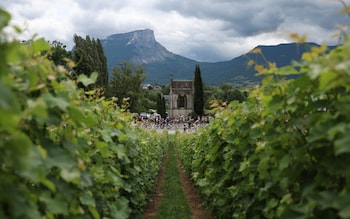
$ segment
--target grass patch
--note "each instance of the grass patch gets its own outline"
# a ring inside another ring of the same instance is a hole
[[[179,219],[179,218],[183,219],[190,218],[191,214],[190,208],[186,200],[182,187],[179,174],[179,170],[177,166],[174,148],[175,143],[175,139],[171,139],[169,142],[169,149],[168,158],[165,169],[165,176],[164,183],[162,189],[164,195],[161,200],[160,205],[157,212],[157,218],[161,219],[165,218],[170,219],[174,218],[175,219]]]

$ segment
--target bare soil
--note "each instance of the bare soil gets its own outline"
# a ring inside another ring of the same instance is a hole
[[[177,165],[179,169],[180,179],[186,199],[191,210],[191,219],[214,219],[210,211],[203,206],[201,199],[198,193],[194,187],[185,171],[183,169],[179,158],[177,156]],[[164,181],[165,166],[167,159],[167,154],[163,160],[162,167],[159,172],[158,176],[157,183],[154,193],[144,209],[144,219],[155,219],[157,215],[157,210],[163,195],[162,188]]]
[[[147,219],[155,219],[157,215],[157,210],[159,206],[160,202],[161,199],[163,195],[162,186],[164,182],[165,168],[168,157],[168,154],[166,154],[162,162],[162,166],[158,173],[156,186],[154,192],[152,196],[146,205],[144,211],[144,218]]]
[[[177,163],[179,168],[180,176],[181,183],[185,194],[185,196],[191,210],[191,219],[212,219],[216,218],[212,216],[211,212],[202,205],[202,201],[199,194],[195,188],[190,180],[190,179],[187,174],[184,170],[182,166],[179,158],[177,156]]]

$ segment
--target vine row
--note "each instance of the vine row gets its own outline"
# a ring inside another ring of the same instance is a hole
[[[325,46],[314,47],[303,55],[301,60],[286,67],[277,68],[274,63],[267,62],[263,65],[252,62],[259,74],[264,75],[262,85],[251,92],[248,100],[242,103],[233,102],[225,109],[218,112],[210,124],[195,136],[187,135],[179,137],[182,142],[179,149],[183,163],[208,205],[212,207],[219,218],[350,218],[350,135],[350,39],[330,52]],[[262,54],[261,51],[251,51]]]
[[[33,39],[29,44],[22,44],[15,40],[9,41],[4,29],[10,21],[10,14],[0,9],[0,136],[0,218],[95,218],[134,218],[140,216],[149,194],[153,189],[165,150],[165,139],[154,133],[145,133],[131,126],[131,116],[119,109],[114,99],[104,99],[100,94],[98,89],[87,91],[78,88],[77,84],[82,82],[86,87],[96,81],[96,72],[89,77],[82,75],[75,80],[71,79],[69,71],[61,66],[56,66],[43,54],[51,48],[44,39]]]

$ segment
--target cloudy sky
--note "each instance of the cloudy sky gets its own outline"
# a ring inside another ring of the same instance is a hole
[[[103,39],[110,35],[148,28],[154,31],[156,40],[172,52],[199,61],[207,61],[212,62],[229,60],[246,52],[258,45],[276,45],[280,43],[292,42],[289,36],[290,33],[306,34],[309,41],[320,43],[325,42],[330,45],[334,45],[338,40],[331,36],[337,33],[336,25],[350,25],[350,18],[338,13],[343,7],[339,0],[122,0],[5,0],[1,0],[0,6],[12,14],[12,22],[25,30],[25,36],[31,36],[37,34],[49,40],[58,40],[71,48],[74,44],[72,39],[74,34],[82,36],[90,35],[91,37]],[[344,0],[345,2],[350,4],[350,0]]]

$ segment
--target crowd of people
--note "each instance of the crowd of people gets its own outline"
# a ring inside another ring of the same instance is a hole
[[[190,130],[193,131],[197,130],[198,128],[206,126],[210,121],[211,117],[209,116],[198,116],[194,117],[181,115],[174,118],[168,118],[170,117],[163,118],[158,114],[154,113],[153,114],[141,115],[139,114],[134,116],[134,123],[138,125],[143,128],[152,129],[165,129],[163,128],[170,129],[175,129],[182,130],[185,132]]]

